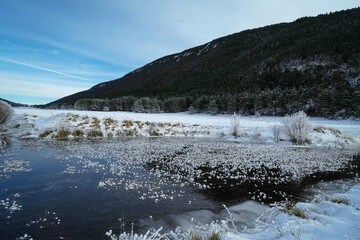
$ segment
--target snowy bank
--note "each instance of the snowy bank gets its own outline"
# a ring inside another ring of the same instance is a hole
[[[195,225],[185,230],[180,227],[173,231],[166,233],[161,233],[161,228],[158,230],[151,230],[144,234],[124,233],[117,237],[110,229],[106,234],[111,240],[124,239],[208,239],[213,236],[219,236],[213,239],[231,240],[258,239],[334,239],[357,239],[360,235],[360,188],[359,179],[356,179],[357,183],[349,189],[342,193],[340,188],[338,188],[338,193],[328,194],[322,193],[318,195],[310,202],[300,202],[289,207],[277,206],[269,208],[257,204],[256,202],[246,202],[235,207],[227,208],[218,215],[221,220],[214,221],[209,224],[199,225]],[[251,221],[255,227],[248,227],[250,224],[243,224],[245,219],[252,219],[243,214],[250,214],[255,208],[263,214],[255,220]],[[193,218],[188,223],[196,222]],[[224,219],[225,213],[228,213],[228,217]]]
[[[15,114],[7,124],[8,128],[7,134],[15,137],[26,138],[63,138],[96,137],[139,136],[181,136],[204,137],[231,139],[241,142],[274,143],[273,127],[282,123],[283,117],[266,117],[240,116],[240,124],[239,135],[236,139],[231,135],[230,126],[231,115],[221,115],[213,116],[206,114],[171,113],[151,114],[147,114],[128,112],[106,112],[86,111],[64,110],[49,110],[25,108],[15,108]],[[346,120],[338,121],[319,118],[309,118],[313,128],[310,134],[311,146],[350,148],[354,148],[358,146],[360,141],[360,123],[355,121]],[[280,136],[280,144],[285,145],[292,145],[285,136]]]

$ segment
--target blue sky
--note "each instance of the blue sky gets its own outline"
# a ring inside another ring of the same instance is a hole
[[[43,104],[89,88],[98,83],[115,79],[160,57],[187,49],[226,35],[244,30],[282,22],[289,22],[304,16],[311,16],[360,6],[359,0],[254,0],[141,0],[124,1],[113,0],[0,0],[0,97],[17,102],[32,104]]]

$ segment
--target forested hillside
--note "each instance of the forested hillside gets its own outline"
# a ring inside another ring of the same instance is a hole
[[[360,8],[313,17],[305,17],[290,23],[283,23],[245,31],[217,39],[206,44],[158,59],[118,79],[99,84],[86,91],[63,98],[48,105],[53,108],[68,108],[108,110],[130,110],[142,112],[155,112],[162,111],[171,112],[191,110],[193,112],[209,112],[215,114],[221,112],[239,112],[246,114],[282,115],[302,110],[313,116],[338,117],[360,117]]]
[[[29,105],[18,103],[17,103],[1,98],[0,97],[0,101],[3,101],[8,103],[9,104],[13,107],[22,107],[27,106]]]

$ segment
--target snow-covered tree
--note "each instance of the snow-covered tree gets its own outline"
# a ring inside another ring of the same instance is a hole
[[[231,96],[233,97],[229,98],[227,108],[227,112],[233,113],[231,112],[237,112],[237,105],[235,96]]]
[[[154,98],[142,97],[134,102],[134,104],[132,108],[132,111],[136,112],[145,113],[159,113],[160,111],[160,107],[158,103],[159,102],[158,100]]]
[[[131,110],[134,112],[139,113],[144,113],[145,111],[143,106],[142,103],[141,99],[139,99],[135,101],[133,105]]]
[[[134,103],[136,100],[136,98],[132,96],[125,96],[123,97],[122,98],[122,102],[123,110],[126,111],[131,111],[132,108]]]
[[[77,110],[90,110],[91,103],[91,99],[80,99],[76,101],[74,107]]]
[[[114,98],[116,99],[111,99],[109,105],[109,110],[112,111],[121,111],[123,110],[122,99],[123,98]]]
[[[182,112],[187,110],[187,102],[185,97],[171,97],[164,100],[164,111],[167,112]]]
[[[218,114],[219,110],[217,103],[215,99],[214,99],[210,101],[207,109],[208,113],[213,114],[211,115],[215,115]]]

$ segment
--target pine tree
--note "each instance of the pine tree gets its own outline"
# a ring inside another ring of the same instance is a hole
[[[209,104],[208,107],[207,112],[213,115],[214,115],[218,114],[219,110],[218,106],[215,99],[212,99]]]
[[[131,110],[134,112],[139,113],[143,113],[145,112],[144,108],[142,104],[142,101],[139,99],[135,101],[133,105]]]

